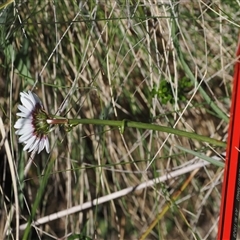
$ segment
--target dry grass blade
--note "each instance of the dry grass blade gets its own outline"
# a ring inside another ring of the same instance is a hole
[[[200,169],[195,169],[186,180],[182,185],[180,189],[172,194],[169,199],[167,203],[163,208],[162,210],[152,222],[148,227],[145,232],[141,235],[139,239],[142,240],[146,239],[149,234],[151,231],[162,218],[169,209],[175,205],[175,202],[180,195],[186,188],[192,179],[197,173],[199,170]],[[184,220],[184,221],[189,228],[191,228],[191,227],[181,210],[179,210],[181,214],[180,215]],[[196,237],[195,239],[197,239]]]
[[[48,113],[70,119],[99,119],[109,121],[121,121],[125,119],[134,122],[139,122],[173,128],[225,142],[227,135],[232,79],[232,69],[235,60],[236,38],[238,30],[235,20],[240,14],[238,1],[211,2],[207,1],[124,1],[28,1],[10,4],[0,12],[0,114],[5,132],[13,126],[12,122],[16,122],[20,92],[31,90],[38,95]],[[9,217],[16,201],[10,196],[18,194],[19,205],[16,214],[20,214],[21,224],[20,238],[28,231],[33,239],[62,238],[72,233],[73,238],[135,239],[163,209],[168,199],[186,179],[183,172],[176,178],[169,178],[161,184],[148,187],[142,184],[165,176],[188,165],[194,151],[207,159],[217,156],[222,159],[221,152],[225,151],[225,145],[213,146],[196,139],[159,132],[152,129],[126,128],[123,134],[119,128],[92,124],[65,127],[61,126],[53,127],[49,135],[50,153],[42,152],[34,157],[34,164],[24,165],[30,159],[28,153],[22,151],[22,145],[17,143],[17,138],[6,136],[6,141],[2,141],[2,146],[9,141],[13,153],[7,154],[5,146],[0,149],[0,164],[0,185],[1,189],[0,206]],[[221,193],[221,181],[222,167],[206,163],[192,179],[187,188],[176,201],[177,208],[166,212],[149,233],[148,237],[152,239],[177,239],[182,228],[182,239],[194,240],[195,234],[203,238],[215,239],[217,230],[216,223],[218,218]],[[9,162],[14,162],[16,166],[15,172],[20,184],[13,189],[11,179],[16,182],[8,168]],[[24,230],[24,224],[33,222],[43,219],[41,229],[31,225],[28,230]],[[13,230],[12,238],[16,239],[17,223],[13,218],[10,223]],[[145,186],[132,194],[132,186]],[[46,174],[49,164],[53,162],[53,168]],[[191,228],[187,226],[182,214],[184,214]],[[213,111],[212,104],[222,111]],[[182,146],[180,150],[174,146]],[[192,160],[191,164],[198,164]],[[69,209],[73,209],[70,216]],[[34,212],[34,219],[30,219]]]
[[[4,144],[5,149],[8,161],[9,166],[13,185],[13,190],[15,202],[14,207],[16,226],[16,239],[19,239],[19,208],[18,190],[17,186],[16,169],[10,149],[10,147],[5,130],[5,128],[1,116],[0,118],[0,130]],[[14,212],[10,211],[11,213],[10,217],[6,220],[6,224],[4,230],[4,232],[2,236],[5,237],[8,232],[9,235],[9,231],[11,232],[10,226],[11,224],[13,213]],[[6,215],[8,215],[7,212]]]
[[[38,226],[63,217],[68,216],[74,213],[86,210],[87,209],[104,203],[124,196],[128,194],[133,193],[148,187],[153,187],[157,184],[161,183],[168,180],[173,179],[186,173],[193,171],[191,175],[191,177],[194,172],[196,175],[196,169],[198,172],[198,169],[207,165],[209,164],[206,162],[201,161],[198,163],[192,164],[183,168],[171,172],[167,174],[152,180],[149,180],[140,184],[136,186],[126,188],[114,193],[109,194],[105,196],[92,200],[94,201],[84,203],[78,206],[75,206],[71,208],[44,217],[37,220],[32,223],[33,226]],[[186,183],[190,182],[189,177],[188,179],[183,185],[181,189],[176,193],[174,195],[172,200],[175,201],[179,195],[184,189],[187,185]],[[20,230],[24,230],[28,224],[24,224],[20,226]],[[167,208],[165,208],[165,213],[167,210]]]

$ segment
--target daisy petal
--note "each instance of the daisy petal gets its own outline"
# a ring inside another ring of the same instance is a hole
[[[24,149],[25,150],[29,149],[33,144],[35,140],[36,142],[36,138],[37,137],[33,136],[29,139],[27,140],[29,141],[27,141],[25,146]]]
[[[39,153],[45,148],[49,154],[49,141],[47,135],[50,130],[50,125],[47,121],[49,117],[43,108],[42,104],[40,100],[36,94],[30,91],[26,92],[20,92],[20,98],[22,105],[19,105],[18,108],[19,111],[16,115],[20,117],[14,125],[15,130],[16,128],[15,134],[20,135],[19,142],[25,144],[23,150],[28,152],[35,151]]]
[[[30,112],[34,107],[33,103],[26,97],[25,96],[21,96],[21,101],[23,106]]]
[[[23,126],[24,120],[25,119],[21,118],[19,119],[18,119],[14,126],[15,129],[19,129],[20,128]]]
[[[28,136],[29,133],[33,133],[34,131],[34,129],[32,125],[30,124],[25,124],[22,128],[18,130],[17,135],[23,135],[27,134]]]
[[[45,144],[46,152],[49,153],[50,151],[50,147],[48,138],[45,139]]]
[[[36,138],[36,140],[35,141],[29,149],[28,152],[35,151],[37,151],[38,150],[40,138]]]
[[[25,134],[20,137],[19,140],[20,143],[24,143],[28,141],[30,138],[35,137],[36,138],[35,134],[34,136],[32,132],[28,133],[30,134]]]
[[[45,140],[46,139],[42,138],[39,143],[38,146],[38,155],[44,148],[45,144]]]
[[[20,117],[24,117],[24,118],[28,116],[28,114],[24,112],[20,112],[16,114],[16,115]]]
[[[27,114],[25,115],[29,115],[31,112],[29,109],[21,105],[19,105],[18,108],[21,112]]]
[[[28,92],[30,99],[34,105],[35,104],[38,103],[42,106],[41,100],[40,100],[36,94],[30,91],[28,91]]]

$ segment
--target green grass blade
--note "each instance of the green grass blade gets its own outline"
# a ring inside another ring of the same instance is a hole
[[[181,150],[185,152],[193,155],[200,158],[201,159],[202,159],[216,166],[224,168],[225,164],[224,163],[214,159],[205,155],[201,154],[198,152],[182,147],[177,145],[176,147]]]

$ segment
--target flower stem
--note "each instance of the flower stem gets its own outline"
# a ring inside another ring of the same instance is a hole
[[[75,126],[79,124],[87,124],[102,125],[106,126],[119,127],[122,133],[126,127],[132,128],[145,129],[158,131],[185,137],[209,143],[217,146],[226,147],[226,143],[221,141],[194,133],[176,129],[174,128],[152,124],[147,123],[135,122],[128,120],[125,119],[121,121],[106,120],[98,119],[68,119],[68,123],[70,127]]]

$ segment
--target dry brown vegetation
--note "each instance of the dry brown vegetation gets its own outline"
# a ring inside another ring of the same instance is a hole
[[[35,211],[34,220],[84,203],[161,176],[182,167],[195,157],[175,147],[177,145],[208,156],[221,156],[225,149],[191,139],[154,131],[127,128],[122,135],[119,129],[92,125],[78,125],[67,133],[63,126],[57,127],[50,133],[51,151],[49,155],[43,152],[36,156],[27,177],[23,177],[24,167],[29,158],[29,154],[22,151],[22,145],[18,143],[13,127],[21,91],[33,90],[42,100],[47,112],[70,118],[96,118],[114,120],[128,119],[134,121],[157,124],[193,132],[225,142],[227,137],[228,117],[231,98],[231,87],[239,27],[233,19],[238,19],[239,5],[233,1],[191,1],[185,0],[171,1],[31,1],[17,2],[0,11],[0,65],[0,113],[7,138],[0,137],[0,154],[1,206],[0,217],[1,235],[8,239],[15,239],[16,233],[20,231],[20,239],[26,230],[18,229],[16,219],[19,214],[20,224],[26,224]],[[157,220],[155,227],[147,234],[145,239],[216,239],[221,194],[222,168],[210,164],[200,169],[193,175],[187,173],[141,190],[134,191],[128,194],[76,213],[30,228],[30,234],[26,239],[89,239],[140,239],[149,228],[152,221]],[[16,200],[12,186],[12,181],[16,181],[18,192],[19,212],[16,213]],[[13,180],[10,174],[9,161],[15,162],[17,179]],[[181,194],[175,200],[174,195],[182,187],[190,176],[190,180]],[[182,64],[179,53],[195,78],[190,79],[187,69]],[[161,81],[168,83],[166,92],[160,92]],[[199,87],[209,96],[212,102],[206,101]],[[191,82],[191,85],[180,88],[180,84],[185,81]],[[10,143],[10,156],[6,152],[6,142]],[[213,102],[220,110],[221,114],[217,113],[212,107]],[[165,96],[171,96],[171,101],[163,102]],[[49,174],[46,169],[53,163]],[[44,186],[43,177],[49,178]]]

